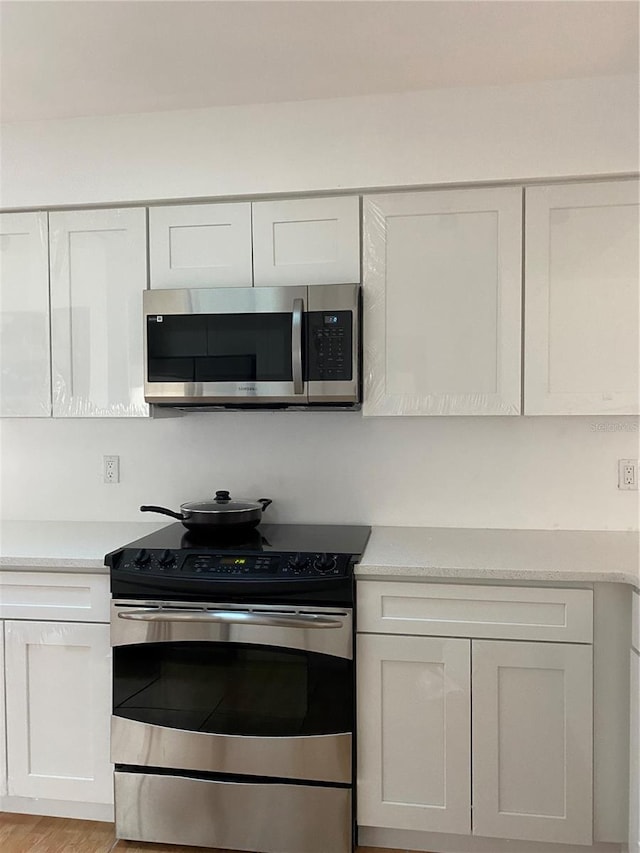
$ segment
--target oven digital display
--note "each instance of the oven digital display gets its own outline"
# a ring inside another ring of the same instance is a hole
[[[227,566],[244,566],[247,562],[246,558],[220,558],[220,565]]]
[[[333,325],[338,323],[338,316],[334,315],[325,315],[324,318],[324,324]]]

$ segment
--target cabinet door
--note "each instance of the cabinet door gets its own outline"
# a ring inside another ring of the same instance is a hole
[[[633,414],[639,411],[639,209],[639,182],[634,180],[533,187],[526,190],[525,338],[524,414]]]
[[[8,794],[14,796],[97,803],[112,803],[112,767],[109,760],[109,731],[111,700],[111,676],[109,626],[100,624],[6,621],[5,628],[7,683],[11,685],[6,697],[8,757]]]
[[[630,787],[629,810],[629,853],[640,853],[640,653],[633,649],[630,653],[630,694],[631,698],[630,717]]]
[[[260,286],[360,283],[360,251],[359,196],[257,202],[253,203],[253,242],[254,284]]]
[[[573,844],[592,845],[592,648],[586,645],[512,642],[472,641],[473,742],[473,834],[481,836]]]
[[[35,213],[0,214],[0,361],[2,368],[0,387],[0,416],[30,417],[51,415],[51,387],[49,313],[48,231],[47,213]]]
[[[364,352],[365,374],[364,415],[519,415],[521,391],[521,326],[522,188],[407,193],[372,196],[364,200]]]
[[[50,236],[51,309],[53,380],[53,416],[147,416],[149,407],[144,403],[142,293],[147,285],[146,250],[146,211],[142,208],[53,212],[49,216]]]
[[[6,676],[4,650],[4,623],[0,621],[0,796],[6,795],[7,791],[6,738],[5,699],[5,688]]]
[[[153,207],[149,209],[150,287],[155,288],[178,288],[252,286],[251,207],[251,203],[232,203],[228,204],[200,204]]]
[[[377,635],[358,635],[358,823],[363,826],[468,834],[470,830],[470,712],[469,640]]]

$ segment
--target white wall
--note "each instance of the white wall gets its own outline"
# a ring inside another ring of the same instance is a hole
[[[304,192],[338,189],[613,174],[638,171],[638,81],[633,75],[502,87],[446,89],[404,94],[42,122],[27,122],[2,126],[0,203],[6,208],[31,207],[232,195]]]
[[[638,494],[617,490],[617,458],[638,457],[638,420],[633,418],[419,418],[363,419],[358,413],[216,413],[161,420],[6,420],[1,424],[2,516],[8,518],[135,520],[142,502],[175,506],[225,487],[238,496],[274,498],[268,515],[276,521],[365,522],[380,524],[593,529],[635,529],[638,525]],[[13,208],[268,193],[622,174],[638,171],[638,81],[627,77],[480,89],[454,89],[404,95],[73,120],[4,126],[2,144],[2,205]],[[102,454],[120,454],[122,482],[115,487],[102,484]]]

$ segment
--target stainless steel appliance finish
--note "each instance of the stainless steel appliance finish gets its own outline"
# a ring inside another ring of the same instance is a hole
[[[186,770],[325,782],[351,784],[352,737],[351,733],[303,737],[275,738],[222,735],[187,731],[148,724],[113,716],[111,728],[111,760],[115,765],[134,764],[139,767],[158,767]]]
[[[194,845],[266,853],[351,853],[351,790],[344,788],[311,787],[272,783],[227,782],[171,776],[115,772],[116,830],[118,837],[132,840]]]
[[[143,293],[145,371],[144,398],[149,403],[191,408],[269,406],[304,407],[318,405],[356,407],[360,402],[361,375],[360,284],[279,287],[150,290]],[[203,328],[189,332],[183,329],[176,335],[176,343],[169,343],[169,324],[179,318],[206,315],[219,318],[216,330]],[[238,352],[239,341],[248,323],[257,336],[259,352]],[[269,361],[277,350],[279,370],[273,369],[273,378],[259,377],[256,362]],[[229,369],[237,374],[233,380],[197,379],[198,372],[208,375],[203,365],[217,375],[224,375],[225,358]],[[190,357],[196,366],[189,379],[167,378],[173,368],[178,374]],[[154,347],[163,345],[167,342],[163,357],[155,363]],[[280,315],[282,322],[277,329],[265,319],[270,315]],[[153,365],[161,362],[165,366],[155,375],[152,370]],[[221,322],[226,314],[228,322]]]
[[[354,775],[354,598],[353,565],[364,549],[370,530],[361,526],[263,524],[240,539],[207,535],[204,541],[175,523],[111,553],[104,559],[111,568],[111,641],[113,649],[113,702],[111,756],[116,768],[115,803],[117,837],[135,840],[210,846],[267,853],[351,853],[355,826],[352,803]]]

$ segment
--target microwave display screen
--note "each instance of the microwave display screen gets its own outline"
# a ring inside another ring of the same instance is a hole
[[[162,315],[162,322],[154,315],[147,317],[148,367],[148,382],[201,382],[292,381],[291,343],[292,329],[292,317],[290,313],[241,314],[224,314]]]

